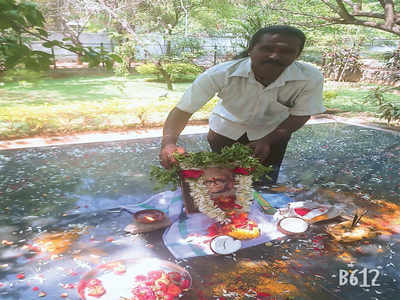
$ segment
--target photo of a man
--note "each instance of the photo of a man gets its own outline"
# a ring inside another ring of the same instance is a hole
[[[208,168],[204,170],[204,182],[210,195],[218,196],[223,194],[221,193],[226,193],[235,194],[233,179],[234,181],[233,175],[231,170],[224,168],[211,167],[213,168]]]
[[[234,209],[241,208],[241,206],[235,203],[236,199],[236,191],[234,187],[234,176],[231,169],[226,168],[211,167],[204,170],[203,181],[206,187],[211,200],[214,201],[214,204],[224,211],[228,211]]]

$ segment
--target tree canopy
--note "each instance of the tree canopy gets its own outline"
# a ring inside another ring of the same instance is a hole
[[[300,0],[283,1],[279,0],[274,1],[263,1],[265,6],[280,13],[283,20],[292,22],[306,26],[327,26],[336,24],[361,26],[372,28],[391,33],[400,37],[400,1],[386,0],[311,0],[304,1]]]
[[[27,68],[38,69],[43,69],[50,64],[51,56],[47,53],[40,51],[33,51],[26,43],[33,37],[37,37],[47,39],[48,34],[44,27],[44,18],[42,14],[33,3],[17,3],[13,0],[0,0],[0,68],[4,70],[11,68],[18,64],[24,64]]]

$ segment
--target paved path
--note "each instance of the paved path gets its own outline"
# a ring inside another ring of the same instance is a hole
[[[148,128],[150,129],[135,130],[131,130],[120,132],[97,132],[77,134],[62,136],[40,137],[11,140],[0,141],[0,150],[14,149],[49,146],[68,144],[78,144],[113,141],[136,139],[142,138],[161,137],[162,135],[162,128]],[[306,124],[311,124],[333,122],[338,122],[361,126],[388,131],[391,131],[372,126],[363,125],[359,123],[357,119],[353,120],[334,116],[336,117],[323,118],[319,117],[310,119]],[[208,125],[188,125],[181,134],[191,134],[204,133],[208,131]]]

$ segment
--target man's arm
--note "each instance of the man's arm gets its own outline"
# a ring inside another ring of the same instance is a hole
[[[159,156],[161,165],[166,168],[170,168],[176,161],[173,156],[173,152],[184,153],[184,149],[181,147],[177,147],[176,143],[180,134],[183,130],[192,114],[181,110],[175,107],[169,114],[163,128],[163,135],[161,148]]]
[[[276,143],[280,141],[288,140],[293,132],[299,129],[309,120],[310,116],[298,116],[290,115],[287,119],[280,124],[274,131],[262,138],[251,143],[250,142],[250,146],[255,150],[255,157],[259,158],[261,162],[266,161],[270,153],[271,149],[271,145]]]

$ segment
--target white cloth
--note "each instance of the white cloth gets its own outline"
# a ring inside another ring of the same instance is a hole
[[[243,58],[216,65],[200,75],[186,91],[177,106],[181,110],[190,113],[196,112],[213,97],[217,94],[220,100],[213,110],[209,120],[209,127],[217,133],[235,140],[247,132],[248,140],[255,140],[261,138],[270,133],[280,125],[289,115],[304,116],[318,114],[325,111],[322,101],[323,77],[321,73],[317,68],[302,62],[294,62],[272,83],[267,88],[255,80],[254,74],[251,69],[251,58]]]
[[[200,213],[193,214],[189,214],[187,218],[183,220],[178,220],[171,225],[163,234],[163,240],[164,244],[174,256],[176,259],[180,259],[199,256],[212,255],[213,253],[210,247],[210,242],[211,238],[208,235],[208,227],[212,225],[215,221],[204,214]],[[260,236],[254,239],[247,240],[243,240],[241,249],[242,249],[254,246],[279,238],[286,236],[278,230],[273,216],[264,214],[260,206],[254,201],[249,214],[249,219],[255,221],[258,225],[260,229]]]

